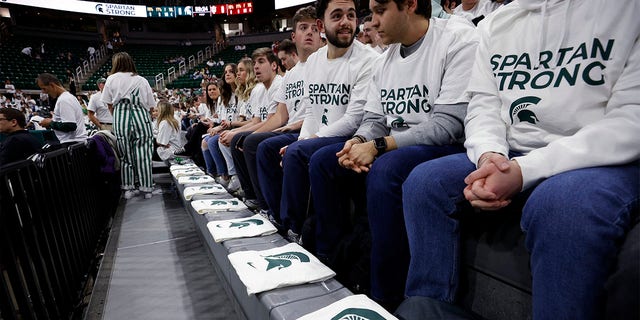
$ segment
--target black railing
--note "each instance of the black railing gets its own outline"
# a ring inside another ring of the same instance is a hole
[[[105,193],[105,182],[98,169],[89,160],[90,151],[83,142],[39,155],[34,161],[26,160],[0,168],[0,314],[2,319],[68,319],[78,302],[81,290],[86,281],[88,272],[96,255],[98,240],[115,208],[112,197]]]

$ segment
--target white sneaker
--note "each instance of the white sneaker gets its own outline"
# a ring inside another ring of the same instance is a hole
[[[129,190],[125,190],[124,194],[124,198],[127,200],[128,200],[138,195],[140,191],[136,189],[131,189]]]
[[[241,186],[241,185],[237,176],[238,175],[232,175],[230,179],[228,184],[227,189],[229,192],[233,192],[238,190]]]
[[[152,198],[153,194],[153,192],[145,192],[144,194],[144,198],[147,199],[148,199]]]
[[[226,188],[228,187],[230,181],[229,179],[225,179],[221,176],[219,176],[215,178],[215,181],[219,184]]]

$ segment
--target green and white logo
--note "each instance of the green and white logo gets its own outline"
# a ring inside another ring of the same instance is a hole
[[[229,204],[234,205],[239,205],[239,201],[235,200],[228,201],[222,200],[213,200],[210,205],[212,206],[219,205],[225,205]]]
[[[528,109],[529,107],[537,105],[541,100],[539,97],[531,96],[526,96],[516,100],[511,104],[509,112],[510,116],[511,124],[514,124],[514,115],[521,122],[528,122],[535,125],[539,120],[534,112]]]
[[[219,224],[215,226],[218,228],[233,228],[242,229],[242,228],[250,226],[252,224],[257,225],[261,225],[265,223],[262,220],[258,219],[245,219],[247,220],[243,220],[235,222],[223,224]]]
[[[347,308],[330,319],[333,320],[385,320],[385,318],[378,313],[374,311],[369,309],[357,308]]]
[[[300,262],[310,262],[309,257],[305,254],[301,252],[285,252],[279,254],[267,256],[264,257],[268,263],[266,271],[274,268],[278,268],[278,270],[291,266],[294,259]]]
[[[322,124],[327,125],[328,125],[328,119],[327,117],[328,109],[324,108],[324,109],[321,121],[322,121]]]
[[[390,125],[391,128],[408,128],[409,126],[402,117],[398,117],[391,122]]]

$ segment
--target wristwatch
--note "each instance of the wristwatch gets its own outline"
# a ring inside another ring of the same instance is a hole
[[[384,137],[380,137],[373,140],[374,141],[374,145],[377,151],[377,156],[379,156],[383,154],[386,151],[387,145],[386,141]]]

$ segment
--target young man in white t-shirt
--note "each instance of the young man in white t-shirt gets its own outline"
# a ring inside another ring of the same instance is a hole
[[[76,97],[70,94],[62,85],[55,75],[47,73],[42,73],[37,78],[37,85],[50,97],[57,98],[53,113],[53,118],[44,118],[39,124],[44,127],[53,129],[58,139],[62,143],[87,140],[87,136],[82,109]]]
[[[256,49],[253,53],[252,57],[254,64],[254,70],[258,83],[251,92],[247,109],[248,118],[253,120],[257,119],[255,123],[251,123],[234,130],[230,145],[231,151],[236,172],[244,193],[247,200],[255,200],[256,195],[251,182],[243,147],[245,138],[263,126],[270,115],[275,113],[277,103],[275,100],[275,96],[281,85],[282,81],[282,77],[277,74],[278,63],[278,59],[271,49],[265,47]],[[252,202],[248,201],[250,208]]]
[[[464,134],[463,123],[469,98],[465,93],[477,45],[474,27],[467,21],[458,17],[447,19],[431,18],[431,2],[411,0],[370,0],[369,4],[372,11],[372,26],[378,30],[383,42],[390,45],[387,51],[374,65],[363,121],[353,137],[346,142],[324,147],[314,154],[309,164],[313,202],[316,215],[316,249],[319,256],[330,257],[341,238],[351,232],[344,222],[349,213],[349,198],[366,189],[366,205],[372,240],[371,265],[372,297],[391,310],[404,299],[404,288],[409,258],[402,208],[402,184],[413,168],[423,162],[446,155],[464,152],[462,144]]]
[[[279,165],[281,158],[279,154],[280,148],[297,140],[305,113],[304,105],[301,103],[304,91],[304,67],[309,56],[319,48],[322,44],[316,22],[316,15],[314,6],[299,9],[293,17],[295,29],[292,36],[296,60],[285,63],[289,68],[274,99],[278,103],[275,113],[271,115],[264,125],[246,138],[243,148],[250,178],[256,197],[257,206],[262,210],[269,210],[272,217],[274,212],[279,212],[280,192],[274,193],[274,190],[280,190],[280,187],[272,187],[273,184],[282,185],[282,171]],[[286,50],[286,42],[282,41],[279,54]],[[285,49],[281,48],[285,43]]]
[[[102,92],[104,88],[106,82],[106,78],[101,78],[96,81],[99,91],[91,95],[87,108],[90,121],[94,123],[99,130],[106,130],[113,131],[113,116],[110,111],[106,103],[101,100]]]
[[[356,6],[353,0],[322,0],[317,2],[318,28],[327,36],[328,44],[310,56],[305,66],[304,82],[306,90],[303,101],[307,110],[298,140],[283,150],[284,155],[282,160],[283,172],[282,194],[280,205],[280,217],[284,228],[289,229],[290,238],[294,241],[301,230],[308,206],[309,192],[309,176],[308,165],[313,153],[324,146],[346,141],[351,137],[360,124],[371,78],[371,70],[373,63],[380,55],[368,46],[354,40],[357,22],[356,13]],[[280,187],[274,184],[274,188]]]
[[[521,214],[519,225],[525,233],[524,244],[530,253],[533,319],[603,319],[607,277],[616,265],[616,256],[626,233],[638,218],[640,186],[640,94],[640,22],[637,18],[640,2],[633,0],[618,1],[613,8],[608,1],[562,1],[518,0],[496,11],[478,25],[479,44],[467,91],[471,94],[465,125],[467,154],[456,154],[429,161],[416,167],[403,185],[403,204],[411,257],[406,295],[427,297],[451,303],[455,302],[460,282],[461,240],[460,231],[466,221],[459,221],[467,213],[489,224],[500,216]],[[487,211],[507,209],[487,217]],[[636,291],[633,309],[638,310],[638,300]],[[460,209],[472,205],[474,212]]]

